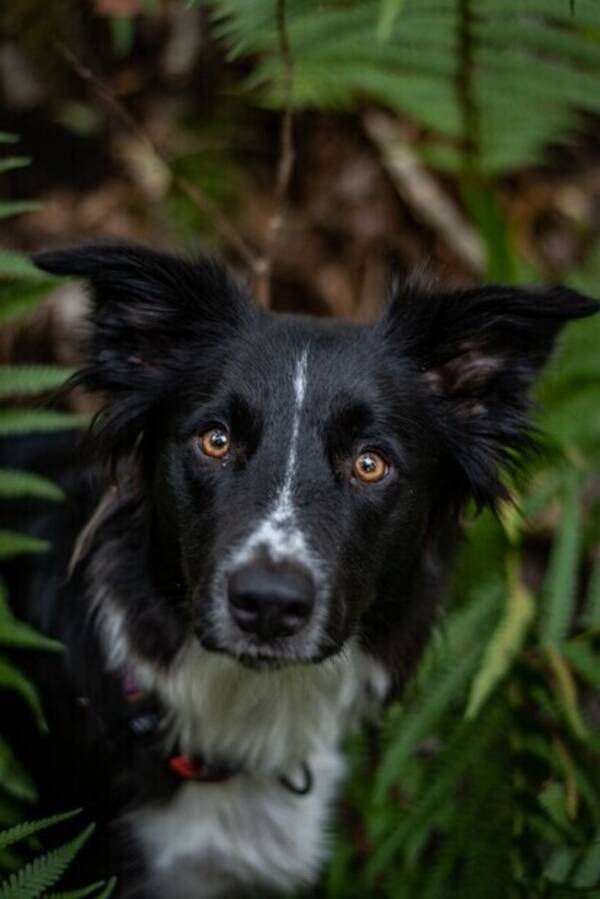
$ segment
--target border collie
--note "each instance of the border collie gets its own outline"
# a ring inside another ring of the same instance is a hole
[[[372,326],[267,312],[256,306],[221,266],[207,258],[188,260],[134,245],[96,244],[38,254],[35,263],[47,272],[84,277],[91,285],[92,307],[86,364],[73,383],[103,396],[103,406],[90,431],[96,461],[83,462],[73,435],[14,441],[11,462],[51,473],[65,486],[69,501],[52,509],[39,501],[14,511],[16,525],[52,540],[53,550],[26,565],[8,566],[9,587],[21,613],[66,645],[66,655],[41,675],[53,737],[44,758],[45,778],[55,786],[54,810],[65,805],[69,790],[98,817],[112,818],[108,869],[121,865],[120,896],[198,899],[287,892],[315,883],[326,859],[328,818],[344,772],[341,743],[347,730],[403,686],[429,637],[458,538],[460,511],[470,499],[481,508],[507,496],[503,471],[516,465],[531,442],[528,392],[565,322],[595,313],[599,305],[569,289],[496,286],[432,293],[416,287],[396,288],[380,320]]]

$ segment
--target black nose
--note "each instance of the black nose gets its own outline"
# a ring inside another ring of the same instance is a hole
[[[292,636],[300,631],[308,621],[314,605],[314,585],[310,574],[305,570],[287,565],[274,567],[254,563],[240,568],[230,577],[228,586],[231,615],[241,629],[256,636],[262,641],[269,641],[276,638]]]

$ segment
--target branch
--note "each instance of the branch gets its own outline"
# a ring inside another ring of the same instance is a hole
[[[200,187],[183,176],[174,174],[168,159],[160,148],[95,73],[82,63],[62,41],[55,42],[58,51],[81,79],[88,83],[103,103],[130,133],[134,135],[152,154],[157,162],[167,173],[171,182],[195,204],[212,222],[224,242],[234,249],[253,274],[256,297],[262,305],[269,306],[271,295],[271,278],[273,263],[284,222],[285,205],[291,179],[295,155],[293,137],[292,93],[294,70],[294,63],[287,31],[285,11],[285,0],[275,0],[279,52],[283,63],[283,108],[279,139],[279,156],[276,175],[274,203],[274,210],[268,222],[265,248],[262,254],[255,253],[232,223],[206,195]]]
[[[268,224],[267,242],[262,260],[262,272],[258,275],[256,285],[257,297],[263,305],[269,306],[271,297],[271,276],[273,263],[284,222],[285,206],[293,169],[295,157],[293,130],[292,94],[294,73],[294,63],[288,35],[285,11],[285,0],[276,0],[276,17],[279,51],[283,65],[283,110],[280,127],[279,148],[279,158],[276,176],[275,199],[275,207]]]
[[[194,203],[212,222],[223,240],[233,248],[254,274],[257,284],[264,269],[264,262],[248,245],[244,239],[227,217],[215,206],[198,185],[192,183],[184,177],[173,173],[167,157],[144,129],[141,128],[133,117],[95,73],[82,63],[63,42],[57,40],[55,44],[59,52],[80,78],[89,84],[101,100],[127,130],[131,132],[152,154],[158,164],[166,170],[172,183]]]

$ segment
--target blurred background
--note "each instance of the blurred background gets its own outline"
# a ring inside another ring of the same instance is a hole
[[[592,295],[600,293],[600,3],[596,0],[43,0],[20,0],[3,9],[0,43],[0,273],[1,435],[64,428],[92,407],[82,395],[49,409],[44,400],[78,361],[76,338],[86,303],[80,285],[42,277],[26,260],[28,251],[86,238],[116,236],[189,251],[204,247],[228,260],[264,304],[284,310],[371,320],[383,306],[392,264],[399,278],[421,271],[444,287],[485,282],[564,282]],[[599,661],[600,601],[600,316],[571,327],[539,390],[538,423],[547,436],[526,488],[515,485],[516,506],[465,518],[466,540],[445,621],[405,698],[390,710],[383,728],[356,735],[350,747],[353,771],[333,838],[335,850],[319,896],[421,898],[600,896]],[[35,787],[0,735],[0,827],[35,816]],[[0,688],[18,689],[35,710],[34,687],[19,680],[19,655],[35,644],[0,601]],[[1,470],[0,495],[60,496],[25,473]],[[17,870],[37,847],[4,848],[0,830],[0,870]],[[22,536],[2,532],[0,555],[45,551]]]

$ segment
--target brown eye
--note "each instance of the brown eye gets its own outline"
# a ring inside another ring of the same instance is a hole
[[[204,454],[213,458],[223,458],[228,452],[230,448],[230,440],[226,431],[219,428],[214,428],[204,432],[201,436],[201,447]]]
[[[378,453],[371,451],[366,451],[357,456],[353,465],[353,475],[357,478],[366,483],[375,483],[383,479],[388,471],[388,464]]]

